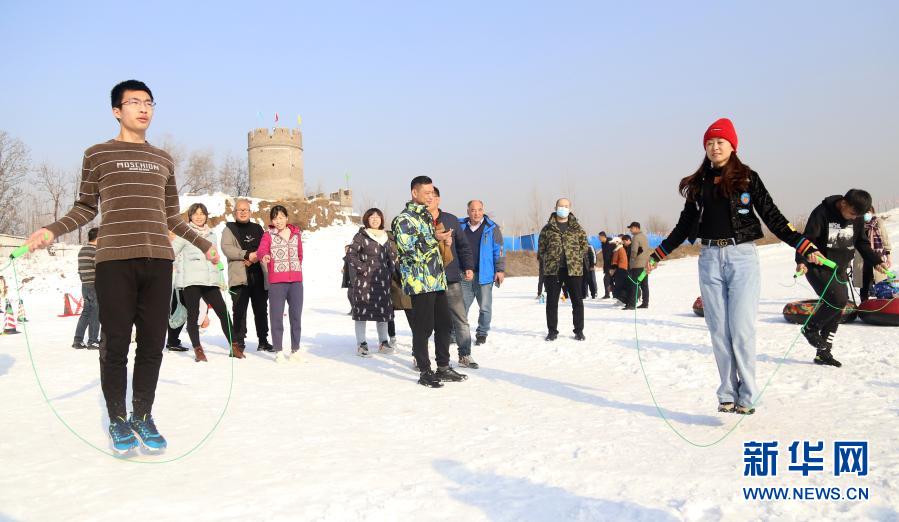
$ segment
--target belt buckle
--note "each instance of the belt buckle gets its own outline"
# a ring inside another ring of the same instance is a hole
[[[724,248],[730,244],[730,241],[727,239],[720,239],[716,240],[716,246],[720,248]]]

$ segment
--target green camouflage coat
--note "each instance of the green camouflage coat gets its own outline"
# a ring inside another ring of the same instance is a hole
[[[569,214],[567,230],[563,235],[556,220],[556,216],[554,212],[550,217],[548,222],[541,230],[538,243],[538,257],[542,261],[543,275],[559,275],[563,247],[565,253],[568,275],[573,276],[583,276],[583,260],[588,248],[586,233],[573,214]]]
[[[424,205],[420,205],[411,201],[406,204],[405,210],[395,217],[391,227],[395,237],[399,261],[399,269],[403,291],[407,296],[446,290],[447,285],[443,261],[440,255],[432,217]]]

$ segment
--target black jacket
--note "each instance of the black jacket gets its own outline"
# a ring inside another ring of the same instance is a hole
[[[853,259],[856,249],[866,262],[876,265],[882,263],[881,257],[873,251],[865,234],[863,216],[852,220],[845,220],[836,205],[843,196],[835,195],[826,198],[810,213],[805,229],[805,236],[815,243],[822,255],[835,262],[843,273]],[[803,264],[808,264],[805,258],[797,254],[796,261]]]
[[[803,235],[797,231],[778,209],[758,174],[754,171],[750,171],[747,191],[734,191],[730,198],[730,214],[735,240],[739,243],[757,240],[763,237],[761,225],[757,213],[772,232],[782,241],[793,247],[800,255],[805,256],[817,250],[816,246]],[[686,201],[677,224],[666,239],[653,252],[652,257],[657,261],[664,259],[687,239],[692,244],[697,238],[703,212],[703,200],[701,196],[695,201]],[[703,175],[710,175],[708,168]]]
[[[472,251],[465,235],[461,232],[459,220],[455,215],[439,210],[437,221],[443,224],[445,229],[453,231],[452,238],[452,242],[453,260],[445,266],[445,271],[447,282],[451,283],[460,282],[462,279],[462,272],[466,270],[474,270],[474,263]]]
[[[605,271],[611,268],[612,258],[614,250],[614,246],[607,238],[606,242],[602,243],[602,253],[603,267]]]

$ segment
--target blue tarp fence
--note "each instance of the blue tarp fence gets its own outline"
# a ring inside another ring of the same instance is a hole
[[[516,236],[508,236],[504,237],[504,247],[506,251],[532,251],[537,252],[539,233]],[[655,249],[666,236],[654,233],[646,233],[651,249]],[[601,247],[599,239],[596,235],[588,236],[588,240],[595,250],[599,251]]]

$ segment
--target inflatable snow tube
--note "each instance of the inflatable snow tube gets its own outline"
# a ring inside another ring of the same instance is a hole
[[[692,310],[697,316],[704,317],[704,312],[702,296],[697,297],[692,306]]]
[[[806,299],[808,300],[795,301],[786,304],[783,309],[783,316],[789,322],[795,324],[804,324],[814,309],[818,299]],[[842,313],[841,323],[846,323],[854,321],[857,315],[856,306],[852,303],[848,303]],[[823,302],[821,306],[829,306]]]
[[[880,326],[899,326],[899,299],[870,299],[858,305],[859,315],[863,321],[869,324]]]

